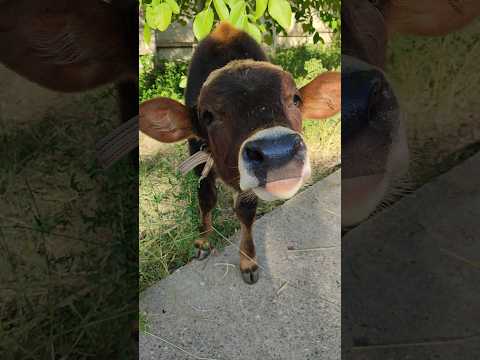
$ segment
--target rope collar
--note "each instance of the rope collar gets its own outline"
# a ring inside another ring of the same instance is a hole
[[[205,163],[199,181],[200,181],[207,177],[213,167],[214,163],[214,159],[210,153],[202,149],[192,155],[184,161],[178,166],[178,170],[180,171],[182,175],[186,175],[190,171],[199,165]]]

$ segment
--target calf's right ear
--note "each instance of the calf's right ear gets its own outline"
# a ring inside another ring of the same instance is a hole
[[[139,127],[142,132],[155,139],[161,142],[170,143],[184,140],[193,136],[192,126],[189,113],[186,107],[182,104],[174,100],[162,97],[158,97],[144,102],[140,104],[139,113]]]
[[[301,107],[302,117],[309,119],[324,119],[332,116],[339,112],[341,107],[341,76],[339,72],[326,72],[319,75],[309,83],[299,90],[302,96],[303,100]]]
[[[480,1],[476,0],[424,0],[420,1],[416,0],[394,0],[386,3],[384,10],[383,10],[390,33],[396,32],[405,34],[429,36],[444,35],[462,28],[470,23],[480,15]]]

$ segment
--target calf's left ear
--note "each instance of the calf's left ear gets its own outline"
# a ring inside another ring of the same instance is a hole
[[[341,76],[339,72],[327,72],[318,76],[309,83],[300,89],[300,91],[302,98],[301,110],[303,118],[312,119],[324,119],[334,115],[340,111],[341,103]]]

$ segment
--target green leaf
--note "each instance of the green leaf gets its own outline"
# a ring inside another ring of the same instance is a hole
[[[268,45],[271,46],[273,43],[273,38],[271,34],[267,33],[264,38],[264,42]]]
[[[260,31],[257,26],[249,22],[247,22],[245,31],[259,43],[261,43],[262,37],[262,35]]]
[[[147,7],[146,14],[146,21],[148,25],[152,28],[157,29],[161,31],[165,31],[171,23],[172,10],[170,6],[166,3],[162,3],[155,6],[151,6]]]
[[[145,22],[143,31],[144,41],[147,46],[150,44],[151,38],[151,30],[150,26],[146,23]]]
[[[230,8],[232,9],[235,4],[240,1],[242,0],[226,0],[227,3]]]
[[[255,17],[257,19],[261,17],[262,17],[266,10],[268,4],[268,0],[256,0]]]
[[[187,78],[184,74],[181,78],[179,85],[180,88],[185,89],[187,85]]]
[[[292,12],[290,4],[287,0],[269,0],[268,9],[269,14],[271,15],[273,19],[277,21],[280,26],[287,32],[290,28],[291,24]]]
[[[214,14],[212,9],[209,8],[202,11],[196,15],[193,24],[193,30],[195,37],[199,40],[201,40],[207,36],[210,32],[213,26]]]
[[[313,41],[315,44],[321,42],[323,43],[324,41],[323,39],[318,32],[316,32],[313,37]]]
[[[331,29],[334,30],[334,31],[338,29],[338,24],[337,20],[333,19],[330,24]]]
[[[244,1],[242,0],[234,4],[231,10],[230,16],[229,18],[230,22],[234,25],[239,21],[242,15],[245,15],[246,5]]]
[[[174,0],[165,0],[167,4],[171,7],[172,11],[174,14],[178,14],[180,13],[180,9],[178,3]]]
[[[245,31],[247,30],[248,19],[246,15],[244,14],[243,13],[234,25],[235,26],[239,29]]]
[[[227,20],[229,17],[229,11],[224,1],[225,0],[213,0],[214,6],[218,15],[221,21],[222,20]]]

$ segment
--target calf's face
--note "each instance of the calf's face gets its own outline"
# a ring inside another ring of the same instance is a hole
[[[203,85],[199,95],[195,112],[196,118],[194,127],[189,116],[192,112],[187,110],[180,104],[167,99],[158,98],[142,104],[140,110],[140,127],[143,132],[161,141],[175,141],[194,136],[203,138],[207,143],[215,163],[215,170],[222,180],[239,191],[252,191],[260,198],[267,201],[290,198],[296,193],[310,174],[310,166],[306,145],[301,134],[303,117],[318,119],[329,117],[339,111],[340,103],[340,75],[336,73],[324,73],[305,86],[298,90],[291,75],[278,67],[266,62],[247,60],[236,60],[211,73]],[[150,111],[159,105],[163,110],[163,115],[158,111]],[[161,127],[162,133],[156,131]]]

